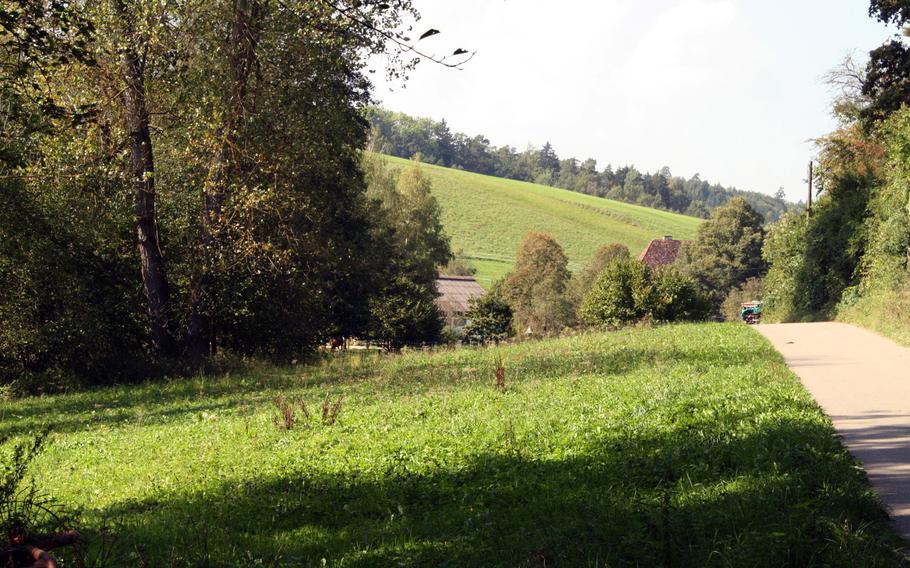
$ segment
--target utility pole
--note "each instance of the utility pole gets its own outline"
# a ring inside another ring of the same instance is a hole
[[[811,212],[813,200],[813,181],[814,165],[811,160],[809,163],[808,188],[808,204],[807,208],[808,216],[811,217]]]

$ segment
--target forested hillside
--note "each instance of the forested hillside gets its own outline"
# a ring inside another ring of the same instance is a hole
[[[784,201],[782,191],[774,196],[752,191],[743,191],[710,183],[696,175],[688,179],[672,175],[666,167],[655,173],[641,172],[633,166],[615,167],[608,165],[600,171],[595,159],[560,158],[549,143],[521,151],[511,146],[495,146],[483,135],[473,136],[452,132],[446,122],[416,117],[371,106],[366,112],[372,127],[372,147],[377,151],[408,159],[419,153],[424,162],[490,175],[567,189],[590,195],[707,218],[711,211],[737,196],[743,197],[769,222],[773,222],[795,205]]]

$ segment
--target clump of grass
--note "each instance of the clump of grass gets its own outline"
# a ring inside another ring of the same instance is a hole
[[[311,420],[311,415],[303,401],[292,402],[282,395],[279,395],[274,401],[276,411],[273,417],[273,422],[277,430],[282,431],[290,431],[298,424],[300,417],[302,417],[304,426],[308,427]],[[298,416],[298,409],[300,414]]]
[[[327,426],[330,426],[335,424],[342,408],[344,401],[344,397],[340,396],[335,402],[330,404],[329,400],[327,399],[323,401],[322,410],[322,423]]]
[[[505,369],[503,365],[501,360],[499,360],[496,365],[495,374],[495,387],[500,390],[505,390],[506,386],[505,379]]]

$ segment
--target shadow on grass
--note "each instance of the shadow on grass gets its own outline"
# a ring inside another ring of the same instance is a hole
[[[247,375],[200,378],[82,392],[70,395],[29,398],[0,405],[0,439],[49,428],[56,433],[67,433],[140,421],[145,425],[153,425],[202,412],[227,412],[268,404],[276,394],[316,388],[325,390],[327,395],[336,396],[361,388],[371,391],[379,384],[401,389],[412,394],[439,387],[459,388],[465,382],[492,380],[496,366],[501,359],[506,364],[509,382],[588,374],[601,375],[619,375],[664,364],[686,365],[695,373],[739,365],[729,357],[729,348],[716,346],[695,350],[674,345],[630,346],[614,341],[601,350],[562,349],[523,351],[524,344],[496,349],[467,349],[412,359],[387,356],[355,366],[340,364],[273,371],[265,375],[254,371]]]
[[[350,470],[339,476],[293,470],[270,477],[206,488],[204,494],[172,494],[156,499],[120,504],[98,514],[124,520],[123,539],[153,565],[245,566],[257,559],[283,566],[332,565],[359,566],[518,566],[902,566],[898,540],[887,528],[887,518],[863,476],[822,420],[790,421],[746,434],[715,421],[680,421],[664,432],[634,435],[622,431],[603,437],[574,457],[545,461],[523,452],[520,442],[456,463],[440,463],[428,472],[411,472],[404,461],[388,465],[383,472]]]

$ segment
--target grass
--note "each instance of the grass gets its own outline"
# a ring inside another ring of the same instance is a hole
[[[39,485],[78,513],[86,527],[112,526],[119,536],[118,555],[105,566],[378,566],[401,565],[486,566],[901,566],[897,540],[862,471],[836,440],[829,421],[766,341],[744,325],[706,324],[641,329],[490,348],[383,356],[350,354],[305,367],[253,369],[243,374],[0,402],[0,435],[22,436],[48,425],[54,428],[51,447],[35,466]],[[305,403],[314,417],[286,430],[275,426],[276,396]],[[318,408],[343,396],[344,402],[333,426],[321,423]],[[495,368],[505,368],[504,389],[495,385]]]
[[[836,315],[838,320],[858,325],[874,331],[887,337],[905,346],[910,348],[910,286],[905,284],[887,288],[878,288],[870,290],[863,296],[857,298],[852,302],[843,302],[838,306]]]
[[[529,231],[541,231],[553,235],[565,250],[570,260],[570,269],[577,270],[587,263],[599,246],[611,242],[626,244],[634,255],[638,255],[651,239],[669,235],[682,239],[692,239],[701,220],[695,218],[595,197],[560,189],[424,164],[423,168],[432,180],[434,193],[441,206],[444,227],[452,240],[453,249],[462,248],[478,269],[478,281],[487,285],[510,269],[520,242]],[[400,166],[407,165],[407,160],[388,157],[390,163]]]

